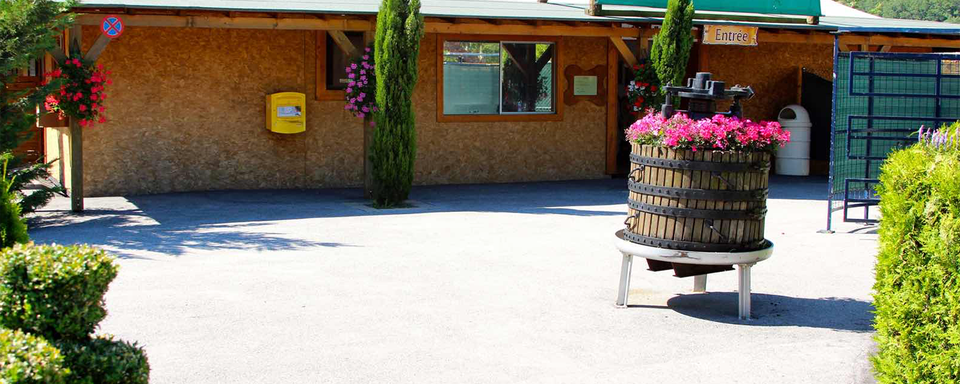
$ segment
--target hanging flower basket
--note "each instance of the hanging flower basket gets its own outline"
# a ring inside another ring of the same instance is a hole
[[[627,87],[627,98],[630,104],[630,111],[633,115],[638,116],[649,108],[655,108],[660,106],[664,102],[665,97],[661,88],[659,79],[653,67],[647,59],[642,62],[634,66],[634,79],[630,81]]]
[[[375,80],[375,67],[371,47],[366,47],[363,55],[351,61],[345,69],[348,77],[350,80],[345,91],[345,109],[351,112],[355,117],[362,118],[371,118],[373,113],[378,111],[375,102],[376,81]],[[369,124],[373,125],[372,120]]]
[[[68,117],[76,119],[81,127],[89,127],[97,123],[106,123],[105,110],[103,103],[107,96],[104,92],[106,86],[112,84],[112,80],[108,79],[109,71],[104,71],[102,65],[94,66],[88,64],[77,58],[69,58],[54,71],[45,74],[53,81],[60,81],[61,88],[46,98],[45,106],[47,110],[57,114],[61,119]]]
[[[712,252],[750,251],[765,248],[764,232],[768,179],[771,153],[789,141],[789,133],[774,122],[758,123],[720,115],[700,120],[692,120],[682,113],[667,119],[650,109],[646,115],[625,131],[632,145],[631,166],[629,177],[629,210],[624,237],[631,242],[663,248]]]

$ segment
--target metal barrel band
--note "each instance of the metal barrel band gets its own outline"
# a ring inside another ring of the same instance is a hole
[[[710,252],[742,252],[753,251],[765,248],[767,244],[766,240],[757,241],[748,243],[736,244],[727,244],[709,243],[669,240],[645,236],[634,233],[628,229],[623,230],[623,238],[633,243],[661,248],[691,251]]]
[[[718,172],[741,172],[766,173],[770,168],[770,162],[766,161],[747,163],[724,163],[705,161],[678,160],[647,157],[632,153],[631,152],[630,157],[631,162],[641,165],[663,168],[670,168],[686,170]]]
[[[739,201],[744,202],[764,202],[767,198],[768,192],[767,188],[754,190],[711,190],[667,187],[659,186],[628,180],[628,186],[629,190],[636,193],[672,198],[704,200]]]
[[[767,211],[766,208],[757,208],[750,210],[722,210],[669,207],[644,203],[632,199],[628,199],[628,206],[638,211],[648,213],[666,216],[704,219],[711,220],[760,220],[764,218]]]

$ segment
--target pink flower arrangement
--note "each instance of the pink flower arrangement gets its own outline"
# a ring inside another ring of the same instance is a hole
[[[784,131],[778,122],[763,122],[759,123],[721,115],[698,120],[692,120],[684,114],[679,113],[668,119],[650,108],[645,116],[630,126],[625,132],[628,141],[643,144],[663,146],[675,149],[737,151],[765,151],[772,152],[789,142],[790,132]]]
[[[365,118],[378,111],[375,102],[376,81],[375,80],[375,66],[372,55],[372,48],[366,47],[363,56],[356,59],[348,65],[345,69],[350,80],[345,91],[346,104],[344,108],[358,118]],[[375,124],[372,120],[371,127]]]
[[[78,124],[82,127],[89,127],[97,123],[106,123],[103,102],[107,96],[104,92],[106,86],[113,83],[108,77],[111,71],[104,71],[102,64],[95,67],[82,62],[79,58],[66,59],[57,69],[45,74],[50,80],[60,82],[61,86],[58,91],[46,98],[44,107],[48,110],[57,113],[62,117],[67,116],[78,119]]]

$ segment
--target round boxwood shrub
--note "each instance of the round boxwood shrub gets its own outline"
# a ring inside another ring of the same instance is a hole
[[[0,382],[7,384],[53,384],[66,383],[66,378],[69,371],[63,368],[63,359],[59,350],[43,339],[15,330],[0,329],[0,371]]]
[[[880,206],[882,219],[879,230],[879,245],[874,300],[876,311],[875,323],[878,352],[872,361],[880,383],[960,383],[960,150],[953,148],[935,148],[928,144],[919,144],[890,155],[882,168],[878,190],[881,200]]]
[[[0,252],[0,326],[11,329],[17,329],[52,340],[83,340],[93,333],[98,324],[106,315],[103,297],[110,283],[117,275],[117,267],[110,256],[101,250],[86,246],[27,245],[17,245]]]
[[[144,350],[135,343],[131,344],[120,340],[114,340],[112,336],[100,336],[91,340],[79,341],[66,341],[57,343],[64,357],[64,366],[70,369],[69,381],[72,383],[87,384],[145,384],[149,382],[149,364]]]

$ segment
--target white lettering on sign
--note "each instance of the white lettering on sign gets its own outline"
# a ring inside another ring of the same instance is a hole
[[[758,46],[757,40],[758,28],[753,27],[726,25],[706,25],[704,28],[703,44],[722,45]]]

